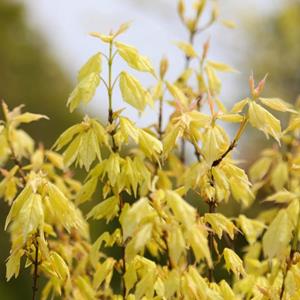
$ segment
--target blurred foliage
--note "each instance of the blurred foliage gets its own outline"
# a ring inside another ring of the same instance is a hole
[[[273,95],[277,95],[289,102],[294,102],[298,95],[300,83],[300,45],[299,41],[300,35],[300,0],[293,0],[291,1],[285,1],[284,7],[274,16],[268,17],[256,22],[255,27],[252,27],[253,31],[252,38],[253,40],[251,44],[255,45],[255,53],[250,61],[252,67],[258,77],[263,77],[267,71],[270,77],[266,86],[266,94]]]
[[[31,28],[26,23],[25,12],[23,6],[13,1],[4,0],[0,0],[0,37],[2,46],[0,48],[0,97],[4,99],[10,107],[22,104],[25,104],[28,110],[33,112],[45,114],[51,119],[51,122],[44,121],[40,123],[39,128],[33,127],[30,131],[38,141],[43,140],[48,146],[52,144],[62,130],[73,123],[78,116],[68,114],[65,105],[66,100],[71,89],[71,83],[68,77],[54,59],[49,52],[45,40],[39,36],[37,32]]]
[[[1,42],[0,53],[0,98],[3,98],[11,108],[17,105],[25,104],[28,110],[38,113],[43,113],[50,117],[51,122],[47,121],[40,122],[39,126],[35,126],[26,128],[38,141],[43,140],[47,146],[52,145],[53,142],[64,129],[74,123],[80,116],[75,114],[70,115],[65,107],[65,103],[71,88],[71,83],[68,77],[50,54],[44,39],[38,35],[38,33],[27,25],[24,7],[20,4],[10,0],[0,0],[0,38]],[[7,283],[5,279],[5,268],[1,268],[0,279],[0,299],[12,300],[15,299],[30,299],[31,295],[31,279],[26,272],[22,272],[19,278],[14,282]],[[1,253],[0,256],[1,265],[4,266],[5,260],[8,256],[8,236],[3,234],[0,240]],[[1,203],[0,227],[4,228],[5,215],[7,214],[7,208],[2,200]]]
[[[252,15],[250,24],[245,24],[248,29],[247,33],[248,43],[248,52],[244,56],[244,69],[253,70],[256,78],[263,78],[267,72],[268,74],[267,82],[265,88],[264,95],[279,97],[289,102],[294,103],[298,97],[300,82],[300,45],[299,41],[300,33],[300,0],[286,0],[281,9],[277,13],[261,17]],[[254,160],[258,153],[264,148],[271,145],[272,141],[267,141],[263,135],[254,134],[254,130],[250,128],[247,131],[246,137],[243,141],[242,158],[246,158],[249,163]],[[287,120],[275,113],[276,117],[280,118],[283,123],[284,128]]]

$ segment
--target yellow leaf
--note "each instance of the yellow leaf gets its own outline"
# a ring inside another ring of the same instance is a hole
[[[250,177],[253,182],[258,181],[263,179],[270,169],[272,162],[272,158],[268,157],[262,157],[253,164],[250,169],[249,172]]]
[[[224,72],[236,72],[236,70],[230,66],[226,64],[210,60],[208,60],[207,63],[207,65],[211,67],[217,71]]]
[[[50,257],[49,257],[51,265],[58,277],[59,278],[63,280],[64,280],[70,276],[68,267],[66,263],[63,259],[57,252],[51,251],[50,253]]]
[[[284,189],[280,191],[267,197],[264,201],[274,201],[275,203],[282,204],[287,204],[291,202],[293,200],[297,198],[297,195]]]
[[[180,102],[183,106],[187,106],[188,104],[188,100],[184,93],[182,92],[180,88],[175,85],[172,84],[168,82],[166,82],[167,86],[168,89],[171,94],[174,98],[176,100]]]
[[[233,291],[227,282],[223,279],[219,284],[221,292],[222,297],[223,295],[223,300],[236,300],[236,297]]]
[[[223,252],[224,257],[226,265],[227,270],[231,270],[237,277],[244,276],[246,275],[246,273],[243,266],[243,262],[240,258],[235,252],[228,248],[225,248]]]
[[[173,228],[169,231],[168,232],[168,238],[167,242],[168,242],[169,255],[173,266],[177,266],[182,256],[186,251],[186,245],[183,234],[181,230],[178,226],[173,226]]]
[[[97,265],[95,275],[94,273],[93,287],[96,291],[104,281],[108,283],[111,279],[114,269],[115,261],[113,258],[109,257],[104,262]]]
[[[55,143],[53,147],[54,148],[55,148],[58,150],[62,149],[62,148],[70,142],[73,138],[73,137],[79,133],[84,130],[82,124],[77,124],[70,127],[64,132],[62,133]]]
[[[205,234],[204,229],[199,226],[195,224],[189,228],[187,234],[187,238],[192,248],[197,262],[198,262],[202,259],[205,258],[209,267],[212,267],[212,261],[207,239],[206,235]]]
[[[281,161],[277,163],[271,174],[271,184],[277,192],[278,191],[279,191],[283,189],[283,188],[287,183],[289,179],[289,172],[288,165],[286,161]]]
[[[113,41],[114,37],[113,35],[104,35],[97,32],[91,32],[90,35],[97,38],[101,39],[104,43],[111,43]]]
[[[220,93],[221,89],[221,82],[216,73],[214,68],[208,65],[205,68],[206,73],[207,75],[209,88],[212,95],[216,95]]]
[[[154,209],[150,206],[149,201],[147,198],[143,197],[136,202],[126,211],[124,211],[124,207],[120,217],[120,221],[123,229],[123,239],[126,240],[127,238],[132,236],[137,227],[142,221],[146,219],[149,221],[154,217],[156,216]]]
[[[80,70],[78,74],[78,80],[79,82],[92,73],[96,73],[97,74],[101,73],[101,53],[96,53],[98,54],[93,55]]]
[[[143,111],[147,103],[148,104],[153,105],[153,100],[149,92],[143,88],[139,81],[133,76],[123,71],[120,75],[120,81],[119,81],[121,93],[124,100],[124,101],[128,103],[140,111]]]
[[[298,112],[293,109],[292,110],[292,105],[286,102],[279,98],[259,98],[260,101],[265,105],[272,109],[283,112],[291,112],[296,113]]]
[[[234,104],[233,108],[231,109],[231,113],[238,113],[242,111],[243,109],[248,103],[250,99],[246,98],[247,99],[244,99]]]
[[[244,118],[244,117],[238,114],[220,114],[216,117],[219,119],[226,122],[242,122]]]
[[[138,279],[136,270],[135,261],[131,261],[126,267],[126,271],[124,275],[124,279],[126,288],[127,295],[130,291],[132,287],[133,288]]]
[[[95,300],[96,298],[96,292],[91,285],[91,284],[89,281],[89,280],[88,276],[78,276],[75,281],[76,282],[76,286],[79,290],[82,296],[81,300],[82,299],[89,300]]]
[[[175,43],[179,49],[183,51],[186,56],[189,57],[193,58],[197,57],[197,54],[193,47],[190,43],[180,41]]]
[[[70,111],[73,112],[79,105],[82,102],[86,104],[92,99],[96,91],[96,89],[100,83],[100,79],[99,74],[98,74],[94,72],[88,75],[78,83],[78,84],[73,91],[69,97],[67,102],[67,106],[69,106]]]
[[[139,53],[137,49],[129,45],[119,42],[115,42],[115,46],[116,46],[121,57],[126,61],[129,66],[139,71],[148,72],[154,75],[155,77],[155,72],[149,59],[146,57],[140,54]]]
[[[22,249],[17,250],[19,251],[14,251],[9,257],[6,264],[6,280],[9,281],[13,276],[16,278],[18,277],[20,269],[20,260],[24,253],[24,250]]]
[[[276,217],[272,221],[263,237],[263,249],[265,256],[271,259],[274,257],[278,257],[283,254],[290,241],[292,237],[293,226],[286,211],[287,210],[280,210]]]
[[[119,199],[117,196],[113,196],[103,201],[99,204],[93,207],[93,209],[88,213],[87,218],[91,218],[92,217],[97,220],[104,218],[106,218],[107,222],[108,222],[112,219],[118,214],[119,210]]]
[[[252,100],[249,104],[249,120],[252,126],[256,128],[257,128],[265,133],[267,137],[270,135],[272,136],[279,142],[281,134],[281,128],[280,121],[277,119],[265,109],[261,106],[257,104],[253,101]]]
[[[172,210],[174,215],[175,215],[176,220],[182,223],[186,228],[190,228],[195,222],[196,215],[196,211],[195,208],[190,205],[177,194],[176,192],[172,191],[167,191],[166,195],[166,199],[168,204]]]
[[[151,158],[152,157],[158,159],[158,154],[160,154],[162,152],[163,148],[162,143],[155,137],[144,130],[140,129],[139,132],[139,144],[141,149],[145,154],[147,156]]]
[[[42,119],[50,119],[47,116],[39,114],[35,114],[26,112],[13,118],[12,123],[14,123],[18,124],[14,126],[17,126],[20,123],[29,123]]]
[[[48,199],[47,203],[48,203],[49,214],[51,214],[55,221],[64,226],[68,232],[72,228],[76,228],[81,229],[83,225],[80,217],[79,219],[79,213],[75,206],[61,191],[57,186],[52,183],[48,181],[46,187],[48,195]]]
[[[252,220],[243,215],[240,215],[237,220],[239,226],[245,235],[245,236],[247,240],[250,245],[254,244],[263,231],[265,227],[265,225],[261,222],[257,220]]]
[[[21,209],[19,213],[19,215],[15,222],[22,229],[23,233],[23,241],[25,242],[27,239],[28,235],[33,233],[37,231],[40,226],[43,226],[44,222],[44,213],[42,201],[42,197],[39,194],[33,193],[24,204]]]
[[[224,153],[227,149],[229,144],[229,140],[224,130],[224,129],[217,125],[213,126],[215,127],[209,127],[204,131],[203,136],[203,146],[202,151],[204,155],[206,162],[210,165]]]
[[[220,240],[222,237],[223,231],[227,232],[230,237],[233,241],[235,232],[237,229],[233,223],[227,218],[223,215],[219,213],[206,213],[204,216],[205,222],[209,223],[214,231],[218,236]]]
[[[174,126],[169,127],[163,138],[163,143],[164,155],[167,157],[172,150],[175,146],[178,139],[180,137],[183,135],[183,130],[182,125],[181,127],[179,123]]]
[[[143,249],[150,239],[151,239],[152,235],[153,224],[149,223],[147,223],[140,228],[138,232],[135,236],[134,241],[134,248],[136,252],[138,252]]]
[[[139,133],[139,131],[137,127],[135,127],[134,123],[130,120],[129,119],[124,117],[120,117],[120,129],[124,138],[125,138],[126,142],[128,142],[128,137],[130,137],[137,143],[138,143]]]
[[[118,29],[114,34],[114,38],[123,33],[127,31],[129,28],[131,24],[131,22],[128,22],[121,24]]]

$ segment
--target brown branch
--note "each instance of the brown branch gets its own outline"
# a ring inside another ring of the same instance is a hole
[[[234,138],[231,143],[228,147],[226,151],[217,159],[212,163],[212,167],[215,167],[219,165],[223,160],[237,145],[238,140],[240,139],[241,135],[245,129],[246,126],[248,121],[248,117],[246,116],[240,124],[240,126]]]
[[[211,255],[213,255],[214,247],[214,233],[211,229],[208,234],[208,240],[209,248]],[[214,280],[214,262],[211,268],[210,266],[208,269],[208,280],[211,282],[215,281]],[[216,209],[216,202],[214,201],[210,201],[208,202],[209,208],[209,213],[215,213]],[[211,225],[209,224],[206,225],[210,228],[211,228]]]
[[[38,243],[37,234],[36,234],[34,243],[35,247],[35,252],[34,265],[33,282],[32,290],[33,292],[32,296],[32,300],[35,300],[37,296],[38,286],[38,277],[39,279],[38,271],[38,267],[39,263],[38,258],[39,247]]]

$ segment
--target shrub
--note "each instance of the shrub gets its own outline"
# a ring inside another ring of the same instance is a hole
[[[200,52],[194,46],[194,40],[198,34],[219,20],[217,8],[206,1],[198,0],[193,7],[194,15],[187,18],[184,1],[179,1],[178,12],[182,22],[189,32],[189,42],[176,43],[185,56],[185,68],[174,82],[167,81],[168,59],[162,58],[158,72],[148,58],[140,54],[137,49],[120,41],[120,37],[130,25],[124,24],[108,35],[92,33],[107,49],[107,53],[99,52],[91,57],[78,73],[78,83],[66,102],[71,112],[92,99],[99,84],[105,85],[109,107],[106,124],[86,115],[82,122],[67,129],[49,150],[41,146],[35,148],[33,139],[19,126],[48,117],[42,115],[22,112],[22,106],[10,110],[3,100],[2,105],[4,118],[0,128],[2,176],[0,194],[10,207],[5,226],[11,237],[11,252],[7,262],[7,280],[18,276],[24,258],[26,267],[32,268],[33,288],[33,299],[37,299],[38,277],[42,276],[48,280],[41,293],[41,299],[244,299],[298,299],[300,295],[298,242],[300,221],[299,214],[299,114],[296,108],[280,99],[261,97],[265,83],[265,77],[256,86],[252,75],[249,80],[250,90],[249,96],[238,102],[228,111],[219,98],[221,83],[217,73],[235,71],[231,66],[209,59],[209,41],[205,42]],[[248,124],[274,139],[277,146],[265,150],[250,170],[250,180],[232,154]],[[114,107],[114,92],[118,84],[124,101],[141,113],[150,106],[158,109],[157,123],[146,128],[140,128],[119,109]],[[135,76],[125,70],[114,77],[114,61],[117,56],[125,61],[130,69],[148,73],[156,81],[151,89],[146,89]],[[103,229],[101,234],[95,241],[90,238],[89,219],[102,220],[116,225],[113,230]],[[218,211],[220,204],[235,201],[241,206],[239,215],[231,218]],[[247,209],[259,199],[276,204],[267,206],[254,219],[247,216]],[[271,114],[268,109],[292,114],[289,125],[282,132],[280,121]],[[225,130],[223,122],[236,123],[239,127],[231,141]],[[99,202],[85,215],[80,207],[94,197]],[[165,104],[175,108],[168,121],[163,122]],[[195,160],[186,160],[187,143],[194,148]],[[211,9],[211,18],[203,25],[202,18],[205,8]],[[83,168],[87,175],[83,183],[73,175],[79,172]],[[192,194],[198,199],[193,206],[188,200]],[[101,71],[106,66],[109,77],[104,79]],[[204,106],[208,106],[209,113],[200,112]],[[223,266],[229,274],[224,276]],[[233,26],[227,20],[224,25]],[[239,250],[242,243],[248,244]],[[203,210],[202,202],[208,209]]]

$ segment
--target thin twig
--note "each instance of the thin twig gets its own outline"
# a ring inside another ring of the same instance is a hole
[[[38,287],[38,277],[39,279],[38,271],[38,267],[39,263],[38,258],[39,247],[38,242],[37,235],[36,235],[34,243],[35,247],[35,254],[34,265],[33,282],[32,290],[33,292],[32,296],[32,300],[35,300],[37,295]]]

